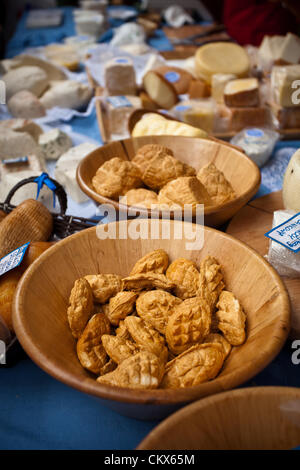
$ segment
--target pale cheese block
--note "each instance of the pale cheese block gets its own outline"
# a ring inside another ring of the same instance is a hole
[[[91,88],[87,85],[76,81],[70,80],[61,81],[55,81],[50,83],[50,89],[46,91],[43,95],[40,100],[43,105],[48,109],[57,106],[63,108],[68,108],[72,109],[79,110],[86,107],[92,97],[93,92]]]
[[[172,111],[177,118],[185,123],[197,128],[199,128],[209,133],[213,132],[214,122],[214,118],[216,110],[214,103],[211,99],[204,99],[200,100],[189,100],[181,102],[172,109]]]
[[[283,183],[283,198],[284,208],[292,210],[296,212],[296,213],[300,211],[300,150],[298,149],[293,155],[290,160],[285,173]]]
[[[165,109],[169,109],[173,107],[178,101],[178,95],[174,86],[174,84],[169,81],[161,75],[155,71],[150,71],[143,77],[143,85],[146,92],[154,103],[160,108]]]
[[[259,106],[259,86],[257,78],[245,78],[243,79],[238,79],[230,81],[225,85],[224,92],[224,101],[227,106],[232,107],[236,107],[243,106],[241,107]]]
[[[72,147],[72,141],[66,133],[59,129],[56,128],[40,135],[39,140],[39,146],[41,150],[42,154],[46,160],[56,160],[64,153]]]
[[[111,60],[105,64],[104,78],[105,82],[105,88],[108,95],[136,95],[137,91],[136,78],[135,70],[133,64],[131,60],[124,57],[118,57]]]
[[[67,75],[61,68],[50,62],[40,58],[41,57],[32,56],[28,54],[22,54],[16,56],[12,59],[8,59],[1,61],[0,65],[3,67],[6,73],[7,71],[25,66],[37,66],[45,71],[46,74],[49,81],[58,80],[67,80]]]
[[[224,103],[224,89],[228,82],[237,78],[236,75],[232,74],[223,74],[217,73],[219,74],[213,74],[211,80],[211,94],[213,98],[216,102],[220,104]]]
[[[3,201],[5,200],[10,190],[18,183],[24,179],[31,177],[37,177],[41,174],[33,170],[23,170],[25,171],[13,172],[8,174],[1,180],[0,189],[0,200]],[[17,190],[15,194],[11,200],[11,204],[16,205],[16,206],[20,204],[27,199],[36,199],[37,193],[37,183],[30,183],[23,186]],[[44,186],[43,187],[40,192],[38,200],[44,204],[49,210],[53,211],[53,193],[48,187]]]
[[[195,70],[198,78],[204,78],[207,82],[211,83],[211,77],[217,73],[233,74],[239,77],[244,77],[248,74],[250,66],[249,58],[245,49],[237,44],[226,42],[212,42],[202,46],[196,51],[195,58]]]
[[[299,85],[295,88],[293,88],[293,82],[300,80],[300,65],[290,65],[288,66],[277,66],[273,67],[271,75],[271,89],[272,97],[275,103],[283,107],[287,107],[300,106],[300,93],[296,91],[299,89]]]
[[[16,118],[18,119],[12,119],[0,121],[0,129],[4,127],[12,130],[18,132],[25,132],[29,134],[38,143],[39,136],[43,133],[43,131],[41,127],[33,121],[26,119]]]
[[[128,121],[129,117],[133,110],[141,107],[141,99],[136,96],[130,96],[113,96],[105,97],[101,102],[103,109],[106,114],[110,134],[119,135],[128,134]]]
[[[76,176],[77,167],[80,161],[87,155],[93,151],[97,148],[97,144],[87,143],[83,143],[70,149],[59,158],[56,164],[54,175],[54,177],[59,183],[63,185],[67,192],[75,202],[80,203],[87,201],[88,197],[83,193],[77,183]]]
[[[39,156],[41,154],[39,148],[37,144],[31,135],[25,132],[17,132],[4,126],[0,126],[0,159],[7,159],[25,156],[29,154],[35,154]]]
[[[295,64],[299,63],[300,59],[300,38],[294,34],[290,33],[288,33],[283,40],[280,45],[277,59],[288,63]]]
[[[258,49],[258,54],[263,63],[267,65],[270,63],[275,61],[279,59],[280,53],[280,49],[285,39],[285,36],[276,35],[272,36],[265,35]]]
[[[35,66],[26,66],[14,69],[5,74],[2,78],[6,86],[6,95],[7,101],[14,95],[18,92],[22,90],[27,90],[31,92],[38,97],[45,91],[49,83],[48,77],[44,70],[39,67]]]
[[[203,138],[207,138],[207,133],[203,130],[193,127],[187,124],[175,121],[169,120],[157,114],[151,113],[146,113],[140,121],[137,122],[132,132],[132,137],[137,137],[151,135],[168,135],[194,137]]]
[[[18,92],[9,99],[7,105],[8,109],[12,116],[16,118],[20,118],[33,119],[42,117],[46,115],[46,111],[45,108],[39,99],[31,92],[26,90],[23,90]]]

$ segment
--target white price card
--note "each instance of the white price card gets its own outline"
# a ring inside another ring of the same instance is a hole
[[[275,227],[264,235],[285,247],[295,253],[298,253],[300,250],[300,212],[299,212],[287,220],[283,223]]]
[[[8,254],[0,260],[0,276],[20,265],[22,261],[26,251],[30,243],[27,243]]]

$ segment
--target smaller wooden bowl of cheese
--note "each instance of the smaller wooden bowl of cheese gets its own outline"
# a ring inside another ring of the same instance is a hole
[[[205,166],[212,162],[222,172],[233,188],[236,197],[219,206],[210,207],[206,205],[204,211],[204,223],[209,226],[216,227],[221,225],[233,217],[233,215],[251,199],[258,190],[260,182],[260,173],[258,167],[244,154],[238,150],[218,142],[200,138],[179,137],[160,135],[162,136],[150,136],[134,138],[113,142],[97,149],[85,157],[80,163],[77,169],[77,180],[80,187],[97,205],[104,204],[110,204],[118,211],[127,212],[129,207],[115,198],[105,197],[97,193],[93,184],[93,179],[99,168],[105,163],[117,157],[127,162],[133,159],[141,147],[150,144],[160,145],[166,147],[172,151],[175,158],[195,169],[196,173]],[[164,213],[160,209],[153,211],[145,207],[137,207],[139,213],[146,217],[163,217]],[[175,212],[170,211],[170,218],[176,217]],[[193,208],[192,215],[194,219],[196,213]]]

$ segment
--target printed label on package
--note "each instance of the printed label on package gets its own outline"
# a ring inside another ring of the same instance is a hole
[[[27,243],[13,251],[1,259],[0,260],[0,276],[20,265],[22,261],[26,251],[30,243]]]
[[[132,107],[132,105],[130,101],[125,97],[127,96],[115,96],[111,97],[108,97],[107,100],[114,108],[131,107]]]
[[[283,223],[274,228],[265,234],[265,236],[278,243],[295,253],[298,253],[300,250],[300,212]]]
[[[165,73],[165,78],[171,83],[175,83],[179,81],[180,80],[180,76],[179,73],[172,71]]]

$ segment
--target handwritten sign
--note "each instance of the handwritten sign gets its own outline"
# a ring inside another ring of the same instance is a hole
[[[300,250],[300,212],[287,220],[283,223],[275,227],[264,235],[285,247],[294,253],[298,253]]]

